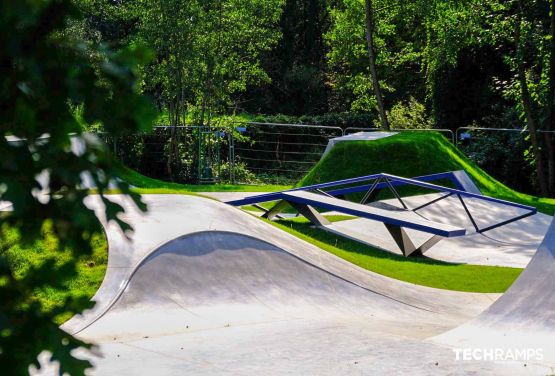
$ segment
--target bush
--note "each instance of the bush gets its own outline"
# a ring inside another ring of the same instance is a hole
[[[396,129],[428,129],[432,127],[432,121],[427,115],[425,106],[417,101],[414,97],[411,97],[407,103],[399,102],[392,107],[387,113],[388,118],[391,128]],[[377,127],[380,125],[377,119],[375,124]]]
[[[535,192],[534,183],[531,179],[534,175],[534,169],[530,162],[526,160],[525,156],[528,145],[523,135],[519,133],[497,132],[486,131],[488,132],[472,131],[469,139],[462,141],[460,148],[464,153],[480,167],[505,184],[518,191],[532,194]]]
[[[254,184],[259,182],[255,174],[249,170],[244,162],[237,162],[233,165],[234,175],[234,182],[241,183],[250,184]],[[230,173],[231,165],[227,162],[222,163],[220,173],[220,181],[224,183],[232,183]]]
[[[268,173],[260,173],[255,175],[258,183],[260,184],[283,185],[292,185],[296,184],[299,180],[297,176],[287,176],[282,174]]]
[[[257,115],[251,120],[255,122],[270,123],[301,124],[303,124],[330,126],[340,127],[344,129],[350,127],[365,128],[374,127],[374,116],[368,113],[329,113],[321,115],[304,115],[299,117],[277,114],[279,115]]]

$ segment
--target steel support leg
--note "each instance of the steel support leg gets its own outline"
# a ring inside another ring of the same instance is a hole
[[[421,245],[416,251],[421,253],[422,254],[423,254],[429,249],[443,239],[444,238],[438,235],[434,235]]]
[[[407,233],[401,227],[388,224],[384,224],[388,231],[390,233],[394,240],[401,250],[404,256],[407,257],[417,250]]]
[[[282,200],[277,203],[270,209],[263,214],[262,217],[271,220],[276,217],[281,218],[283,218],[278,214],[287,206],[287,202],[283,200]]]
[[[392,193],[397,199],[401,204],[405,210],[408,210],[408,208],[397,191],[389,180],[389,179],[386,178],[384,179],[389,188]]]
[[[290,202],[290,205],[294,207],[299,213],[311,221],[314,225],[319,226],[324,226],[329,225],[332,223],[324,217],[315,209],[309,205],[301,204]]]
[[[381,176],[380,178],[376,179],[370,188],[363,197],[361,201],[360,202],[361,204],[365,204],[369,201],[374,201],[377,196],[379,192],[379,189],[377,193],[374,193],[379,184],[382,180]]]
[[[315,190],[316,192],[331,198],[335,198],[334,196],[320,189],[317,189]]]
[[[364,204],[371,203],[369,202],[373,202],[376,200],[382,189],[380,188],[376,188],[378,189],[375,189],[367,196],[365,201]]]
[[[425,242],[417,248],[412,241],[408,235],[402,227],[386,224],[384,224],[391,235],[401,250],[404,256],[407,257],[413,254],[423,254],[430,248],[434,245],[438,243],[442,238],[441,236],[435,235],[430,238]]]
[[[260,210],[264,213],[262,216],[264,218],[266,218],[267,213],[268,215],[269,210],[258,204],[252,204],[252,206]],[[275,218],[282,219],[284,218],[280,215],[278,214],[274,214]]]

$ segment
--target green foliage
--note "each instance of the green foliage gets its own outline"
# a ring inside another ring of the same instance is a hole
[[[421,61],[426,39],[424,10],[425,4],[420,1],[406,1],[400,0],[394,2],[379,0],[373,2],[375,14],[374,38],[378,75],[387,102],[394,103],[410,96],[422,97],[423,92],[414,90],[420,83],[422,71]],[[365,5],[363,0],[344,0],[330,3],[329,10],[331,22],[330,28],[324,37],[329,47],[328,58],[330,86],[334,97],[342,106],[354,111],[375,111],[376,105],[368,64],[367,47],[365,37]]]
[[[344,113],[328,113],[321,115],[314,115],[292,116],[279,114],[275,115],[260,115],[250,116],[245,121],[250,121],[266,123],[302,124],[330,126],[345,128],[351,127],[368,128],[373,126],[374,115],[367,113],[362,113],[346,112]]]
[[[533,181],[534,173],[533,168],[533,164],[525,158],[528,146],[525,135],[517,132],[512,132],[468,131],[472,137],[468,140],[460,143],[460,150],[477,164],[481,168],[508,186],[520,192],[533,194],[535,185]]]
[[[432,127],[432,121],[427,115],[425,106],[417,101],[414,97],[411,97],[407,103],[400,102],[396,104],[387,112],[390,125],[392,129],[428,129]],[[374,125],[379,128],[379,122]]]
[[[51,306],[37,298],[37,292],[64,288],[64,284],[78,273],[78,260],[92,252],[91,243],[98,232],[98,222],[83,202],[88,191],[82,189],[82,174],[88,175],[94,183],[106,210],[107,219],[116,222],[125,230],[130,227],[116,215],[124,210],[103,195],[108,183],[114,183],[123,192],[131,195],[140,208],[145,209],[138,196],[130,192],[127,185],[117,181],[112,158],[101,142],[91,135],[82,135],[82,124],[101,123],[104,129],[114,135],[148,129],[154,114],[149,101],[136,93],[135,69],[147,61],[150,54],[141,46],[130,46],[115,54],[101,46],[85,45],[67,31],[66,26],[80,17],[70,0],[42,1],[21,0],[3,2],[0,6],[0,42],[3,47],[1,52],[0,99],[0,199],[12,203],[13,211],[1,212],[0,240],[9,237],[8,231],[16,231],[23,236],[16,240],[24,250],[45,239],[44,227],[50,223],[49,233],[58,240],[60,249],[67,249],[70,255],[30,265],[24,274],[16,276],[16,270],[5,255],[0,255],[0,364],[13,374],[26,374],[30,363],[38,367],[37,356],[44,350],[50,351],[50,359],[60,361],[60,373],[81,374],[90,363],[72,357],[72,349],[89,346],[59,329],[56,319],[89,307],[88,297],[67,296]],[[95,47],[103,58],[93,67],[90,52]],[[15,136],[21,139],[9,142],[6,136]],[[74,110],[83,107],[78,119]]]
[[[336,7],[330,9],[330,15],[332,22],[332,28],[325,36],[330,49],[328,56],[328,61],[332,66],[332,72],[338,72],[331,76],[331,85],[333,90],[339,91],[339,96],[347,96],[350,100],[350,109],[367,111],[376,109],[376,101],[372,94],[372,84],[367,62],[367,50],[365,38],[364,2],[359,0],[347,0],[337,3]],[[379,51],[377,59],[381,60],[382,56],[383,39],[379,37],[379,30],[376,39],[377,50]]]
[[[156,58],[153,63],[145,68],[144,76],[145,90],[153,93],[177,120],[170,123],[179,124],[179,118],[189,111],[198,112],[196,119],[201,123],[211,116],[211,112],[219,111],[230,104],[231,95],[245,90],[248,84],[267,81],[268,77],[260,65],[260,54],[270,49],[276,43],[278,36],[275,27],[281,13],[282,0],[253,0],[249,1],[231,0],[191,1],[174,0],[170,1],[139,1],[133,4],[133,11],[138,19],[137,30],[137,38],[147,43],[156,53]]]
[[[74,20],[70,23],[70,31],[76,33],[81,39],[97,43],[105,43],[115,50],[124,47],[129,44],[133,35],[136,31],[137,24],[137,20],[130,7],[125,4],[129,1],[83,0],[74,0],[74,2],[84,16],[82,19]]]
[[[81,255],[76,262],[76,276],[59,275],[61,282],[60,289],[49,286],[38,287],[31,299],[40,303],[45,312],[62,307],[67,298],[89,300],[95,294],[105,275],[108,255],[107,250],[107,241],[99,225],[96,233],[91,238],[92,253],[88,255]],[[53,234],[51,222],[45,222],[39,239],[28,245],[23,244],[22,235],[16,230],[7,227],[3,229],[3,236],[0,240],[0,252],[7,261],[16,279],[23,279],[34,269],[50,261],[57,265],[61,265],[70,261],[73,257],[71,250],[67,248],[61,250],[58,238]],[[57,324],[61,324],[72,316],[73,312],[66,311],[54,319]]]
[[[436,28],[436,41],[443,44],[443,48],[437,48],[433,51],[449,52],[452,58],[447,60],[444,54],[428,54],[428,64],[433,72],[438,72],[447,65],[453,65],[469,52],[488,49],[495,52],[497,58],[503,61],[506,72],[503,76],[490,76],[490,90],[505,99],[509,104],[506,113],[517,111],[519,118],[514,124],[514,128],[524,128],[525,124],[530,130],[530,149],[528,153],[534,161],[537,185],[536,190],[546,196],[555,194],[555,140],[551,137],[545,137],[537,132],[538,129],[555,130],[555,68],[555,18],[550,17],[552,2],[533,0],[512,1],[462,2],[462,6],[449,9],[437,18],[447,20]],[[432,91],[442,84],[441,77],[430,75],[429,82],[433,82]],[[435,92],[435,102],[445,94]]]
[[[156,179],[150,178],[128,168],[120,165],[118,168],[120,178],[132,185],[135,192],[142,193],[173,193],[186,194],[192,192],[217,192],[221,191],[238,192],[267,192],[285,190],[292,187],[289,185],[281,185],[261,184],[257,185],[245,184],[226,184],[194,185],[182,184],[167,182]]]
[[[438,78],[437,74],[444,65],[456,65],[459,55],[466,47],[478,43],[481,39],[479,33],[486,30],[480,27],[480,21],[484,18],[483,8],[494,2],[484,2],[476,0],[464,0],[462,1],[437,1],[421,2],[421,13],[425,21],[426,31],[426,41],[422,56],[425,64],[428,89],[432,89],[431,84]]]
[[[172,151],[172,145],[175,148],[174,151],[176,157],[171,159],[167,163],[171,164],[168,170],[171,181],[190,182],[197,179],[197,172],[196,157],[198,141],[193,136],[190,132],[188,132],[177,137],[176,136],[176,141],[173,145],[170,139],[163,145],[164,157],[168,158]],[[156,155],[157,159],[160,159],[160,155]]]
[[[279,31],[282,36],[274,48],[263,55],[261,64],[272,81],[261,85],[251,85],[251,89],[241,96],[240,108],[246,111],[275,114],[280,113],[298,116],[305,114],[318,114],[326,112],[329,106],[327,94],[326,77],[325,44],[322,37],[328,23],[328,16],[326,10],[328,0],[286,0],[279,24]]]
[[[257,177],[253,172],[249,171],[247,165],[243,162],[238,161],[233,166],[233,178],[237,181],[246,184],[254,184],[260,182]],[[231,171],[232,167],[228,162],[222,163],[221,170],[220,181],[229,183],[231,180]]]

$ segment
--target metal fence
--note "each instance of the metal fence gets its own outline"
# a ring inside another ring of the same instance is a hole
[[[165,180],[171,180],[186,183],[210,183],[220,180],[222,159],[228,159],[228,153],[222,154],[226,149],[229,143],[227,133],[221,129],[217,128],[201,126],[181,126],[177,127],[157,126],[151,132],[143,134],[134,134],[114,139],[107,135],[102,135],[106,142],[113,147],[114,154],[125,165],[150,177]],[[172,138],[175,142],[171,142]]]
[[[233,121],[216,127],[198,126],[183,126],[179,127],[159,126],[147,134],[130,135],[116,140],[105,137],[106,141],[113,146],[115,154],[126,165],[150,177],[186,183],[207,183],[221,181],[236,183],[251,183],[256,180],[272,183],[291,183],[303,177],[321,159],[330,139],[359,132],[373,132],[382,130],[378,128],[349,127],[344,129],[338,127],[317,125],[249,122],[237,122]],[[526,131],[515,129],[500,129],[463,127],[454,132],[448,129],[391,129],[396,132],[438,132],[442,134],[456,146],[470,151],[472,143],[485,138],[493,138],[492,134],[510,133],[517,136],[501,142],[511,145],[527,135]],[[177,149],[172,162],[169,157],[172,134],[175,140],[174,145]],[[475,153],[469,153],[471,158],[480,165],[480,156]]]
[[[461,143],[466,140],[470,140],[474,134],[480,136],[480,133],[485,134],[489,133],[492,134],[501,134],[505,133],[514,134],[519,134],[523,137],[528,137],[530,133],[528,129],[501,128],[494,128],[472,127],[458,127],[455,133],[455,144],[458,148]],[[551,134],[555,135],[555,131],[548,131],[538,130],[537,133],[542,134]]]
[[[276,178],[284,180],[297,180],[303,176],[318,162],[327,146],[329,139],[342,136],[344,131],[339,127],[298,124],[289,124],[242,122],[234,124],[234,135],[230,146],[233,176],[231,180],[237,182],[243,182],[245,175],[241,170],[246,169],[267,181]]]

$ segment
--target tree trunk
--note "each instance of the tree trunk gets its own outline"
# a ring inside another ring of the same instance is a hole
[[[366,24],[366,37],[370,71],[375,94],[380,118],[382,129],[386,130],[390,129],[384,106],[382,93],[377,74],[375,60],[375,54],[373,34],[374,30],[374,18],[372,0],[365,0]]]
[[[548,113],[545,129],[547,131],[551,131],[555,130],[555,0],[551,0],[551,6],[550,29],[551,38],[549,43],[550,51],[549,76],[549,88],[547,98],[547,115]],[[544,141],[546,149],[546,153],[548,168],[547,178],[548,192],[551,197],[555,196],[555,144],[553,134],[549,133],[544,133]]]
[[[548,189],[545,177],[545,171],[543,163],[537,130],[538,130],[537,123],[533,107],[532,99],[528,89],[528,85],[524,63],[524,59],[521,42],[521,30],[523,6],[522,5],[522,0],[519,0],[519,9],[517,10],[515,30],[515,40],[517,69],[517,73],[521,91],[522,102],[530,135],[532,153],[536,163],[536,172],[540,193],[546,197],[548,194]]]
[[[166,167],[167,173],[171,181],[173,181],[173,170],[174,154],[173,149],[175,141],[176,136],[175,121],[175,115],[176,111],[173,99],[171,100],[168,107],[170,124],[170,140],[169,144],[168,157]]]

